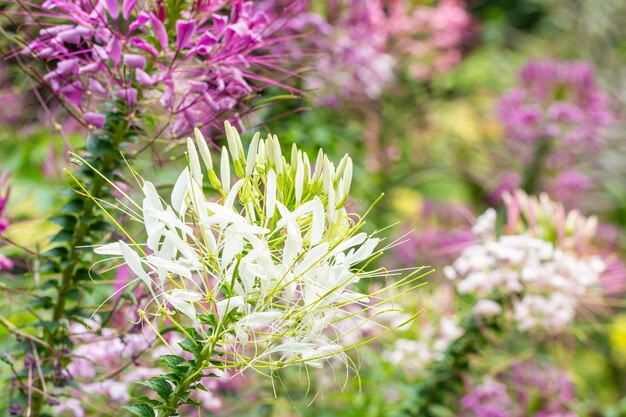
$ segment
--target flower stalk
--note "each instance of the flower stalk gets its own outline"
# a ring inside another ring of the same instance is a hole
[[[120,164],[119,152],[123,144],[134,140],[135,133],[133,128],[124,116],[124,105],[120,103],[116,110],[107,114],[106,122],[103,129],[92,133],[87,146],[87,155],[85,159],[91,167],[83,165],[71,176],[80,178],[85,190],[71,196],[59,213],[49,220],[61,226],[61,230],[50,239],[56,246],[43,254],[42,272],[48,272],[60,274],[58,281],[50,280],[56,292],[50,307],[50,319],[42,323],[46,345],[36,346],[44,373],[41,379],[34,383],[31,402],[31,416],[38,417],[41,413],[47,399],[40,393],[46,391],[44,384],[50,383],[54,386],[65,386],[67,376],[62,372],[71,360],[65,351],[69,346],[67,323],[80,318],[83,314],[81,306],[85,285],[93,276],[88,272],[91,264],[89,251],[84,248],[99,242],[107,232],[112,231],[95,201],[108,198],[110,188],[104,178],[115,178]],[[95,175],[92,167],[99,170],[104,176]],[[70,302],[76,303],[68,308]]]

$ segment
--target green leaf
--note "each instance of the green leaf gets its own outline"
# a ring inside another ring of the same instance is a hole
[[[145,386],[151,389],[157,393],[163,400],[167,400],[173,391],[171,386],[168,382],[164,380],[159,377],[154,377],[147,381],[140,382],[140,384]]]
[[[185,359],[177,355],[162,355],[159,359],[159,361],[164,363],[168,368],[176,373],[180,372],[180,369],[177,369],[177,366],[181,363],[185,361]]]
[[[60,226],[64,229],[73,229],[76,224],[77,220],[75,216],[71,215],[67,214],[69,215],[60,215],[49,218],[49,222],[56,224]]]
[[[196,359],[197,359],[199,354],[200,354],[202,348],[201,345],[193,342],[188,338],[186,338],[181,342],[180,341],[179,346],[185,351],[193,354]]]
[[[89,226],[89,229],[92,231],[106,232],[115,230],[113,226],[107,222],[103,221],[99,220],[101,221],[97,221]]]
[[[74,235],[73,231],[66,230],[62,230],[56,234],[50,241],[54,243],[60,243],[69,242],[73,239]]]
[[[145,404],[136,404],[134,405],[127,405],[121,407],[127,410],[132,414],[139,417],[155,417],[154,409],[150,406]]]
[[[63,213],[79,213],[82,211],[84,204],[82,200],[78,199],[74,199],[70,201],[61,209],[62,214]]]
[[[132,399],[134,402],[138,402],[142,404],[145,404],[149,406],[156,407],[162,404],[158,401],[144,396],[140,396],[138,397],[133,397]]]
[[[55,247],[43,253],[42,256],[47,257],[63,257],[67,256],[68,252],[67,248],[61,247]]]

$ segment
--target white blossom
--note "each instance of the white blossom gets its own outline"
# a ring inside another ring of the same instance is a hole
[[[221,150],[219,174],[215,172],[210,152],[200,133],[196,131],[199,153],[191,139],[187,140],[189,165],[179,175],[168,200],[161,197],[150,182],[143,183],[143,222],[146,238],[134,245],[119,241],[96,248],[97,253],[122,257],[133,273],[153,294],[151,315],[172,317],[177,313],[190,322],[208,343],[214,343],[241,367],[271,368],[301,362],[319,366],[324,358],[344,352],[343,336],[339,323],[347,317],[353,320],[362,311],[360,326],[368,322],[370,309],[380,309],[385,300],[385,292],[399,293],[393,285],[378,292],[372,297],[355,290],[355,284],[364,278],[379,277],[383,271],[362,269],[364,263],[379,253],[379,238],[359,231],[361,223],[350,217],[344,205],[351,182],[352,162],[346,154],[336,169],[324,154],[320,153],[312,173],[306,155],[294,148],[290,164],[282,154],[278,139],[271,135],[264,141],[256,134],[246,156],[237,131],[227,123],[226,130],[228,145]],[[205,188],[213,188],[217,197],[211,198],[205,194]],[[356,306],[356,313],[344,314],[347,306]],[[399,284],[410,286],[414,279],[407,279]]]

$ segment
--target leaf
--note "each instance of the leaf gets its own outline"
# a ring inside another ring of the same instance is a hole
[[[74,235],[73,231],[66,230],[62,230],[56,234],[50,241],[54,243],[58,243],[69,242],[73,240]]]
[[[166,366],[168,368],[174,372],[179,372],[180,370],[176,368],[179,364],[185,361],[185,359],[177,355],[162,355],[159,359],[158,361],[163,362]]]
[[[167,400],[173,391],[171,385],[166,381],[158,377],[154,377],[147,381],[140,382],[140,384],[145,386],[151,389],[157,393],[163,400]]]
[[[61,209],[62,214],[63,213],[79,213],[82,211],[83,207],[84,204],[82,200],[78,199],[74,199],[70,201]]]
[[[161,403],[158,401],[144,396],[140,396],[138,397],[133,397],[132,400],[139,403],[154,407],[159,406]]]
[[[127,410],[132,414],[139,417],[155,417],[154,409],[150,406],[145,404],[136,404],[134,405],[126,405],[121,407]]]
[[[107,232],[115,230],[113,226],[107,222],[105,221],[99,220],[89,226],[90,231],[94,231]]]
[[[73,229],[76,224],[77,220],[75,216],[71,215],[67,214],[69,215],[62,215],[54,216],[48,219],[49,221],[50,222],[56,224],[60,226],[64,229]],[[70,203],[67,204],[71,204],[71,201]]]
[[[42,254],[43,257],[63,257],[67,256],[68,252],[67,248],[61,247],[56,247],[47,251]]]
[[[182,342],[179,343],[179,346],[185,351],[193,354],[196,359],[201,350],[201,346],[198,344],[194,344],[189,338],[185,338]]]

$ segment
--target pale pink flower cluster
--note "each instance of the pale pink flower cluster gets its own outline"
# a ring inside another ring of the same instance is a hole
[[[570,326],[584,302],[595,298],[606,263],[598,254],[593,252],[589,242],[594,235],[597,223],[595,218],[585,218],[575,211],[566,213],[561,205],[551,201],[545,194],[536,199],[518,191],[514,196],[505,196],[508,212],[508,221],[502,233],[497,232],[495,210],[491,209],[478,219],[472,231],[481,239],[477,243],[466,248],[451,266],[447,266],[444,271],[448,278],[454,280],[458,292],[462,294],[473,294],[478,300],[475,309],[475,313],[488,315],[503,314],[514,321],[520,331],[531,331],[562,332]],[[509,303],[513,306],[509,312],[504,309]]]

